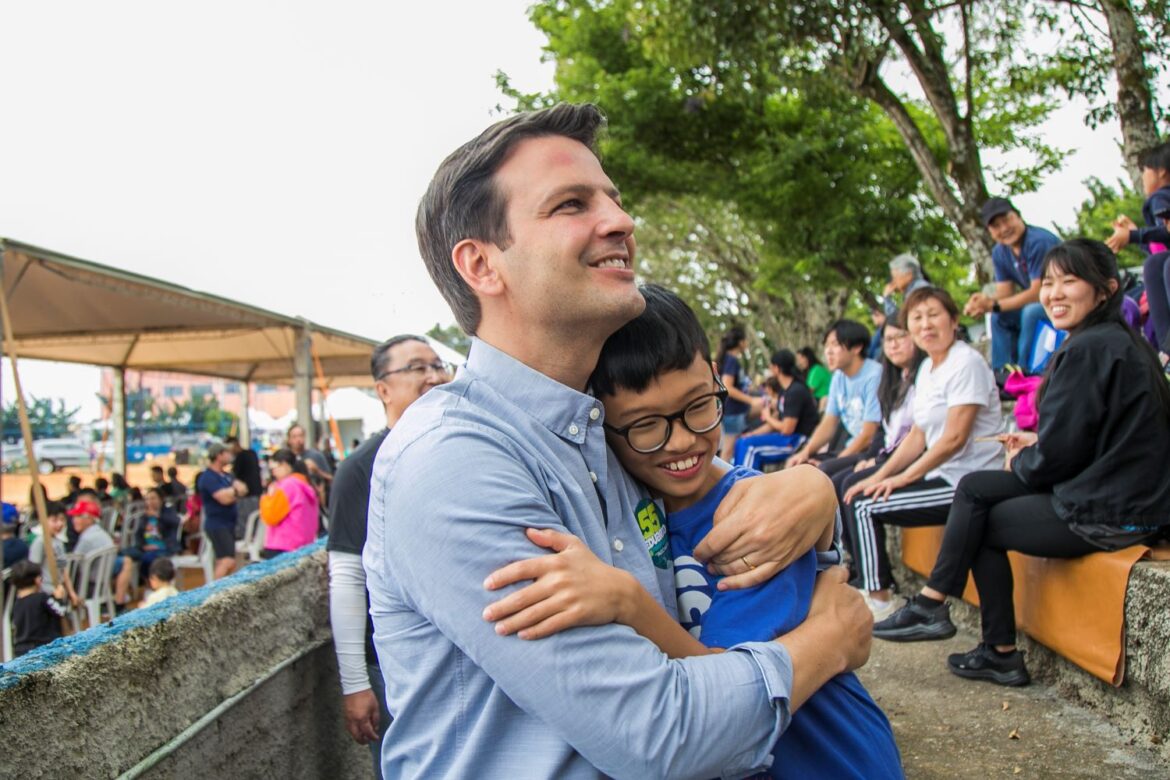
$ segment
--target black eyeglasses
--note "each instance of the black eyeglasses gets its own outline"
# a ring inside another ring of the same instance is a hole
[[[453,366],[449,363],[442,361],[435,361],[437,362],[422,364],[423,363],[413,364],[384,372],[377,377],[377,380],[381,380],[389,376],[402,373],[410,373],[420,377],[428,373],[432,373],[437,376],[442,377],[449,377],[453,372]]]
[[[680,421],[686,429],[695,434],[707,433],[717,427],[723,419],[723,411],[728,392],[720,380],[716,378],[717,391],[700,396],[688,404],[684,409],[670,415],[649,415],[638,419],[623,428],[617,428],[606,423],[604,429],[623,437],[632,450],[642,454],[654,453],[664,448],[671,438],[674,421]]]

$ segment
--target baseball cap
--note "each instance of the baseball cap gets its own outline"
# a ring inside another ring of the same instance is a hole
[[[208,447],[207,454],[209,460],[213,460],[220,454],[226,451],[227,447],[222,443],[218,442],[214,442]]]
[[[88,515],[98,517],[101,515],[101,509],[97,503],[89,500],[79,500],[71,508],[67,510],[67,514],[71,516]]]
[[[987,200],[981,207],[981,218],[986,228],[994,218],[1010,211],[1018,211],[1010,201],[1005,198],[994,197]]]

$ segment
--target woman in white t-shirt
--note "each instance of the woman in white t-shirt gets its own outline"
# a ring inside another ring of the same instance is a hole
[[[906,300],[906,322],[914,343],[928,355],[920,366],[915,384],[912,428],[895,451],[875,473],[850,487],[844,495],[844,516],[852,535],[854,566],[877,620],[894,610],[889,594],[892,581],[883,525],[924,526],[945,524],[959,478],[970,472],[998,466],[1002,449],[996,441],[980,441],[1001,432],[1002,421],[998,391],[990,366],[978,352],[956,338],[959,310],[950,296],[940,288],[929,287],[917,289]]]

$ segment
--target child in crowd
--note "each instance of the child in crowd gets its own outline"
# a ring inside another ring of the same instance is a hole
[[[1140,228],[1127,216],[1121,215],[1114,222],[1114,233],[1104,242],[1115,254],[1129,244],[1143,245],[1149,255],[1142,266],[1150,317],[1153,321],[1158,348],[1164,355],[1170,352],[1170,261],[1170,230],[1165,223],[1165,215],[1170,213],[1170,142],[1164,142],[1142,153],[1139,157],[1143,189],[1146,196],[1142,209],[1145,227]]]
[[[61,618],[66,616],[68,608],[65,602],[66,590],[63,584],[58,585],[51,595],[42,590],[42,572],[40,566],[25,559],[14,566],[10,576],[12,584],[16,589],[12,618],[15,631],[14,655],[18,657],[38,647],[45,645],[62,636]]]
[[[674,559],[680,627],[666,618],[631,619],[631,626],[673,657],[706,654],[743,642],[771,640],[796,628],[808,616],[819,558],[813,549],[761,586],[739,590],[719,590],[718,580],[693,558],[694,547],[712,528],[715,508],[735,483],[758,473],[716,462],[726,389],[714,371],[705,335],[693,313],[681,299],[658,286],[643,286],[646,311],[608,339],[589,384],[605,406],[607,439],[622,465],[665,504],[670,552]],[[770,777],[899,778],[903,776],[899,754],[888,721],[853,673],[832,678],[800,707],[776,746]],[[648,518],[643,524],[647,545],[663,546],[655,504],[646,501]],[[591,605],[570,604],[578,618],[560,614],[559,628],[590,620]],[[542,546],[553,547],[558,533],[534,530],[529,537]],[[828,522],[817,548],[828,549],[834,528]],[[503,569],[492,576],[492,588],[510,584]],[[507,598],[523,600],[524,589]],[[524,638],[527,625],[514,624]]]
[[[67,519],[66,514],[67,510],[64,504],[54,501],[48,501],[46,505],[46,515],[45,528],[41,535],[34,539],[29,549],[28,560],[42,567],[46,559],[45,548],[46,538],[51,540],[53,551],[59,568],[64,568],[66,551],[64,542],[58,538],[66,526]],[[77,599],[71,583],[67,578],[63,579],[70,600],[76,603]],[[45,592],[50,593],[54,591],[57,585],[55,581],[45,579],[42,588]]]
[[[29,549],[28,545],[17,536],[17,527],[15,519],[5,515],[0,520],[0,548],[2,548],[2,565],[4,569],[12,566],[19,561],[24,560],[28,557]]]
[[[168,558],[156,558],[150,564],[148,576],[151,591],[143,600],[141,606],[147,607],[171,597],[176,596],[179,592],[174,583],[176,573],[173,562]]]

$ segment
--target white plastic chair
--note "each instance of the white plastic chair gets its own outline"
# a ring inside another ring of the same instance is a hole
[[[244,537],[242,541],[248,562],[256,562],[262,560],[259,553],[265,545],[267,525],[260,518],[259,509],[250,513],[246,521]]]
[[[77,582],[77,591],[86,611],[89,627],[96,627],[101,621],[102,610],[104,606],[111,619],[116,613],[111,581],[113,565],[118,553],[118,548],[112,545],[84,555],[80,561],[79,576]],[[75,631],[81,632],[81,607],[71,610],[70,615]]]
[[[133,546],[135,541],[135,537],[144,517],[144,513],[132,513],[128,512],[124,517],[118,541],[118,545],[120,549],[125,549]]]
[[[202,569],[204,576],[204,584],[208,584],[214,581],[214,553],[210,542],[203,533],[199,532],[193,536],[199,541],[199,552],[194,554],[182,554],[171,556],[171,560],[176,569]]]
[[[99,521],[99,525],[109,534],[113,536],[116,531],[117,523],[120,512],[118,507],[112,504],[102,508]]]

